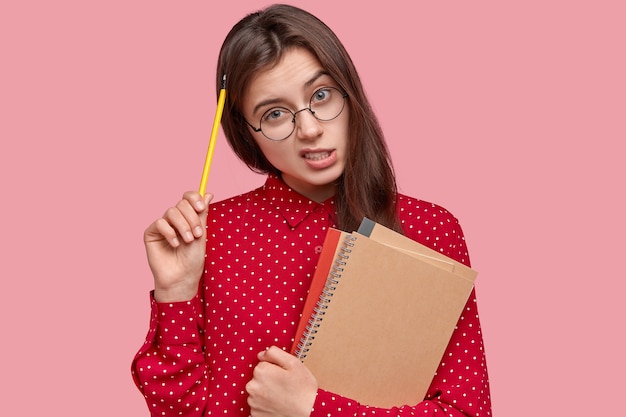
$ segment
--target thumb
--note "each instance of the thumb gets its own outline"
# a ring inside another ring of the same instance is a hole
[[[267,362],[278,366],[285,369],[288,369],[294,360],[299,361],[296,357],[285,351],[276,346],[272,346],[267,349],[261,352],[259,352],[258,357],[259,361]]]
[[[203,228],[206,228],[207,222],[207,218],[209,205],[215,195],[208,193],[203,197],[204,205],[204,210],[203,210],[199,213],[201,222]]]
[[[210,193],[206,193],[204,197],[205,206],[208,207],[209,204],[212,200],[214,196],[214,195]]]

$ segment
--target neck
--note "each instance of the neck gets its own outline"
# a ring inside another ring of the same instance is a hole
[[[295,181],[291,178],[283,178],[283,180],[288,186],[309,199],[316,202],[321,203],[327,200],[336,194],[337,187],[335,183],[320,185],[306,184],[301,182]]]

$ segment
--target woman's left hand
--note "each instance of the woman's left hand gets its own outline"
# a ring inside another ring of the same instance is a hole
[[[316,398],[318,387],[317,380],[299,359],[277,347],[273,346],[258,354],[259,362],[253,371],[253,377],[246,386],[246,390],[249,396],[248,401],[251,411],[251,417],[309,417]]]

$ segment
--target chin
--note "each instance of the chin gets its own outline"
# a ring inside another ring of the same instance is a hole
[[[327,172],[322,175],[318,176],[312,176],[310,179],[310,184],[316,186],[324,187],[325,186],[335,186],[337,181],[342,175],[342,171],[340,172]]]

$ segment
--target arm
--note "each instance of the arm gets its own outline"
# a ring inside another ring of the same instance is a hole
[[[152,293],[150,329],[145,342],[135,357],[132,366],[132,374],[135,382],[145,398],[152,415],[179,415],[190,416],[201,415],[206,404],[207,368],[204,358],[202,337],[203,331],[203,303],[197,291],[204,267],[206,248],[206,219],[210,195],[203,199],[198,193],[188,192],[175,206],[168,209],[163,216],[151,224],[143,234],[149,264],[154,277],[155,289]]]
[[[161,416],[176,411],[171,415],[194,416],[201,416],[205,407],[207,384],[207,366],[204,359],[202,339],[203,327],[201,318],[202,300],[197,296],[190,301],[170,303],[159,303],[151,296],[151,314],[150,329],[143,345],[133,360],[131,371],[135,384],[143,394],[151,414]]]

